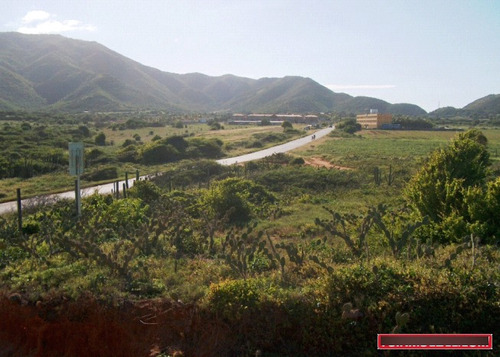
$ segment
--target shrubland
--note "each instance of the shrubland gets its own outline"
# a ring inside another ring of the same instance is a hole
[[[71,190],[74,186],[74,180],[68,173],[68,142],[83,142],[85,148],[84,161],[84,174],[81,178],[83,187],[113,181],[127,173],[135,173],[138,169],[141,175],[151,174],[167,170],[170,163],[186,160],[215,159],[248,152],[280,143],[302,135],[302,131],[291,129],[283,133],[283,128],[267,128],[263,133],[262,128],[252,127],[212,131],[212,125],[222,118],[216,114],[210,114],[211,118],[207,124],[199,124],[200,115],[184,115],[152,111],[144,113],[93,113],[60,115],[39,113],[0,112],[0,149],[3,154],[0,158],[0,200],[5,201],[16,199],[16,187],[20,187],[24,198],[49,193]]]
[[[164,355],[182,352],[186,355],[261,355],[376,356],[376,333],[496,333],[500,324],[499,222],[495,218],[500,201],[494,163],[485,135],[478,131],[469,131],[456,136],[450,141],[431,141],[425,151],[422,137],[401,137],[414,144],[394,153],[377,132],[325,141],[297,152],[306,160],[316,154],[334,164],[351,165],[349,169],[311,167],[291,156],[282,154],[240,166],[223,167],[210,160],[184,160],[171,164],[163,174],[149,181],[140,181],[127,192],[127,198],[93,195],[83,200],[82,216],[76,217],[73,201],[61,201],[29,213],[19,231],[15,217],[0,217],[0,283],[4,295],[17,304],[43,308],[57,297],[69,302],[94,301],[90,306],[106,307],[108,335],[119,330],[110,324],[132,303],[139,312],[134,323],[127,319],[121,324],[132,331],[123,342],[134,353]],[[85,322],[93,314],[76,310],[69,318],[65,317],[63,309],[53,311],[53,318]],[[181,137],[172,142],[158,141],[186,154],[189,140]],[[139,308],[146,300],[151,308],[146,313]],[[96,326],[104,326],[105,322],[99,319]],[[0,332],[0,340],[8,334]]]

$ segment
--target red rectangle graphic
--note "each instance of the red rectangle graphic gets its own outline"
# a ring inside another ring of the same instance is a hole
[[[423,349],[446,350],[491,350],[493,347],[493,334],[378,334],[377,339],[378,349],[385,350],[414,350]]]

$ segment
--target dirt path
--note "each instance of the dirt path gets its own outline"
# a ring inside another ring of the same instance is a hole
[[[310,166],[317,167],[332,168],[340,170],[353,170],[353,168],[343,166],[335,165],[328,161],[318,157],[311,157],[313,158],[309,158],[305,159],[305,164]]]

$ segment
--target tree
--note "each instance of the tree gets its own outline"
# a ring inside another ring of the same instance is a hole
[[[419,217],[428,216],[432,223],[432,234],[442,241],[449,241],[461,239],[458,235],[467,234],[467,225],[473,222],[469,210],[466,198],[468,190],[475,188],[480,190],[484,188],[490,162],[485,139],[481,132],[475,130],[460,134],[448,147],[436,151],[432,153],[425,164],[412,178],[405,189],[405,196]]]
[[[339,123],[336,127],[347,133],[352,134],[356,132],[361,130],[361,125],[355,121],[357,120],[353,118],[351,118],[343,121]]]
[[[106,137],[104,133],[102,132],[98,134],[97,134],[95,138],[95,144],[99,146],[105,146],[106,144]]]
[[[220,130],[222,127],[220,123],[213,119],[210,119],[207,123],[207,124],[210,128],[210,130]]]
[[[260,125],[263,126],[267,126],[271,125],[271,121],[267,118],[263,118],[261,121]]]
[[[184,128],[184,125],[182,121],[180,120],[179,120],[175,122],[174,121],[173,126],[174,128],[178,128],[179,129]]]
[[[284,121],[282,124],[282,126],[285,132],[289,130],[292,130],[293,128],[293,124],[288,121]]]
[[[90,129],[85,125],[80,125],[78,128],[78,130],[84,138],[85,137],[90,137],[91,135]]]

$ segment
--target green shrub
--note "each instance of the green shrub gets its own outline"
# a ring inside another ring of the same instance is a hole
[[[230,223],[241,224],[247,222],[261,209],[274,202],[276,199],[273,195],[266,191],[264,187],[248,180],[237,178],[230,178],[214,183],[210,189],[204,193],[201,199],[203,206],[215,216],[222,217],[227,216]]]
[[[111,158],[108,156],[101,150],[97,148],[94,148],[84,155],[85,163],[86,168],[95,164],[100,164],[107,163],[111,161]]]
[[[125,148],[129,146],[137,144],[135,140],[127,139],[123,142],[122,147]]]
[[[152,178],[152,179],[158,186],[168,190],[172,188],[184,187],[197,184],[208,183],[212,180],[217,179],[225,178],[231,173],[231,167],[223,166],[211,160],[199,159],[201,160],[184,160],[167,170],[162,175]]]
[[[290,164],[295,165],[303,165],[305,164],[305,160],[301,157],[298,157],[291,160]]]
[[[162,193],[161,189],[153,183],[149,181],[135,181],[133,187],[128,190],[128,194],[130,197],[134,197],[138,198],[147,203],[150,203],[157,200],[161,197]]]
[[[350,118],[352,119],[347,119],[341,122],[336,125],[336,128],[349,134],[353,134],[356,132],[361,130],[361,124],[357,123],[355,118]]]
[[[116,167],[107,167],[99,169],[98,169],[89,173],[85,173],[81,176],[83,180],[92,181],[97,181],[108,180],[118,178],[118,172]]]
[[[140,154],[140,160],[145,164],[157,164],[176,161],[180,158],[180,154],[178,150],[173,146],[169,144],[165,144],[162,139],[162,141],[158,141],[152,142],[141,149]]]
[[[246,145],[247,148],[261,148],[263,147],[263,143],[262,142],[258,140],[253,140],[255,141],[248,142]]]
[[[192,138],[187,141],[189,146],[185,155],[189,158],[217,158],[221,156],[223,152],[222,151],[223,142],[219,139]]]
[[[432,235],[443,243],[460,240],[464,236],[471,233],[470,226],[480,224],[481,214],[471,216],[471,210],[477,200],[480,206],[486,206],[485,202],[480,200],[484,197],[486,179],[489,173],[490,161],[485,139],[481,132],[472,130],[461,134],[446,147],[433,152],[426,162],[412,178],[405,188],[405,196],[417,215],[421,217],[428,216],[432,223]],[[493,206],[497,205],[492,202]]]
[[[124,148],[117,153],[117,160],[120,162],[137,162],[139,159],[140,155],[138,152],[136,145],[129,145]]]
[[[101,146],[105,146],[106,144],[106,136],[102,131],[101,133],[97,134],[94,140],[96,145]]]
[[[322,192],[344,188],[354,188],[359,186],[359,182],[357,176],[352,171],[346,171],[322,169],[319,170],[311,167],[283,167],[253,174],[255,182],[264,186],[272,191],[281,192],[291,187],[301,190],[318,192]]]

